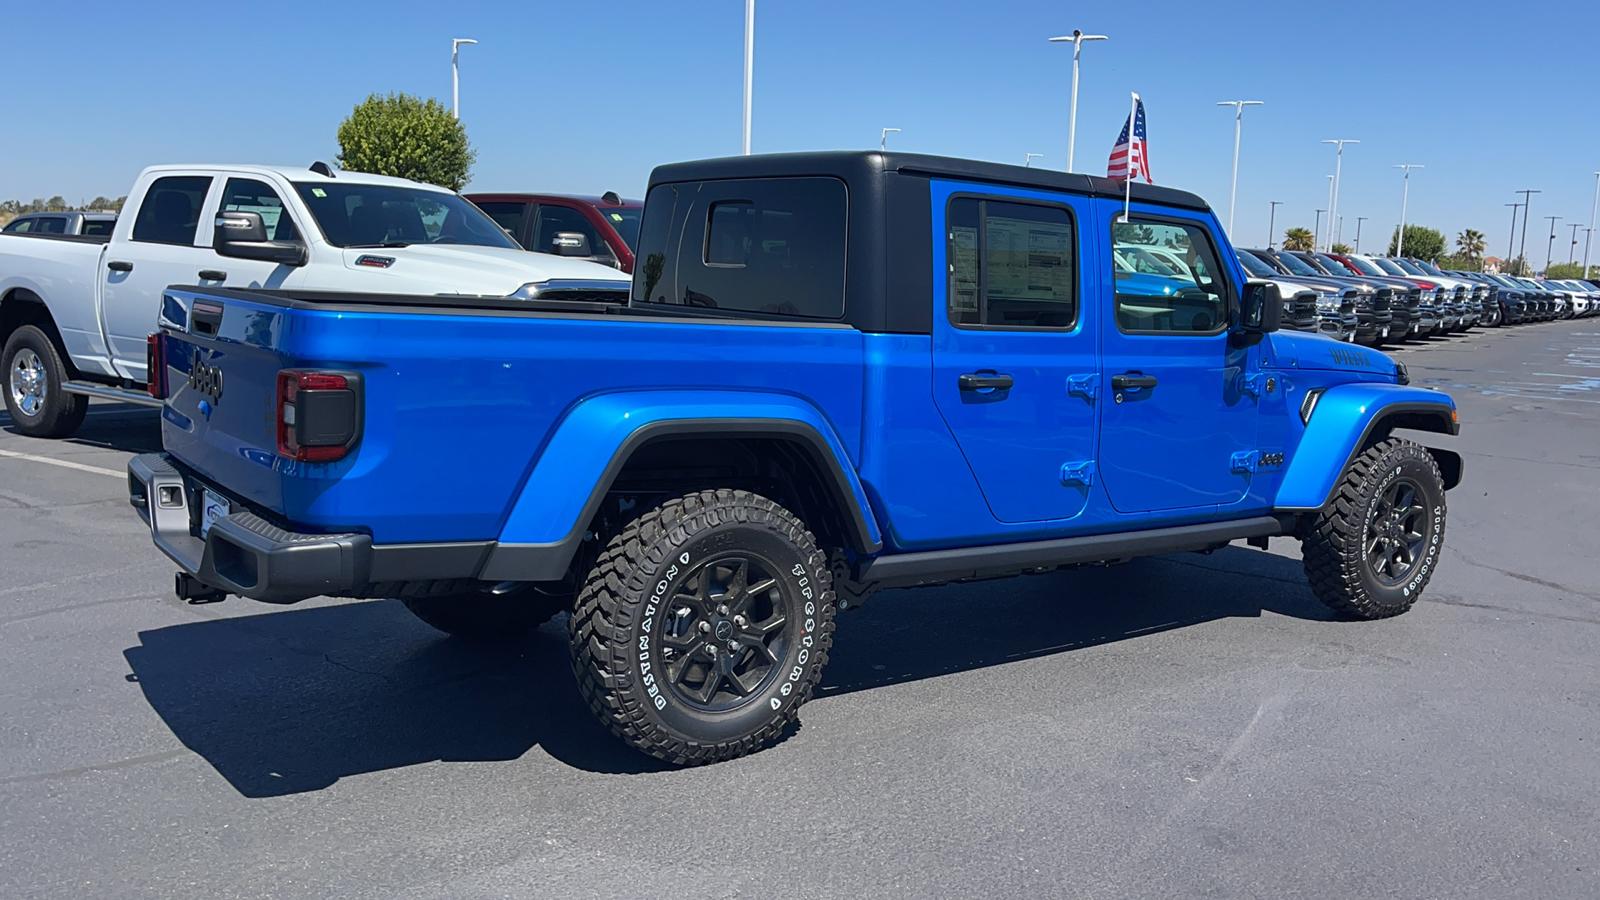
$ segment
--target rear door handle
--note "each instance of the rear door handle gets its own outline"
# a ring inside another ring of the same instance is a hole
[[[225,281],[227,278],[227,273],[220,270],[200,270],[198,274],[199,279],[203,281]]]
[[[1014,383],[1013,377],[1007,374],[999,374],[987,372],[961,374],[958,379],[959,388],[963,391],[1002,390],[1010,389]]]
[[[112,271],[119,272],[131,272],[133,269],[133,263],[124,261],[111,261],[107,263],[107,268]]]
[[[1154,376],[1132,373],[1113,375],[1110,383],[1114,391],[1120,391],[1132,388],[1154,388],[1158,383],[1158,379]]]

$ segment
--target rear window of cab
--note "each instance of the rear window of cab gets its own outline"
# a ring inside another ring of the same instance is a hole
[[[650,191],[639,233],[633,291],[633,303],[790,317],[835,320],[844,316],[847,192],[844,182],[832,177],[793,177],[661,184]]]

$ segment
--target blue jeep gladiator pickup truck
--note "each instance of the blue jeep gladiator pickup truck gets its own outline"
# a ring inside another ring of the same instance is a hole
[[[451,635],[514,635],[568,610],[573,671],[593,711],[629,745],[680,765],[724,760],[762,748],[792,721],[822,675],[838,610],[857,605],[876,589],[963,581],[1293,536],[1301,541],[1310,589],[1343,614],[1372,619],[1406,612],[1439,564],[1448,490],[1461,480],[1460,456],[1397,436],[1396,431],[1457,433],[1456,407],[1446,394],[1409,385],[1405,368],[1377,351],[1276,328],[1282,302],[1274,285],[1247,279],[1208,204],[1184,191],[1134,184],[1125,218],[1123,184],[1091,176],[894,153],[804,153],[667,164],[651,174],[631,294],[624,304],[568,292],[565,300],[383,296],[171,287],[165,292],[160,332],[150,338],[152,390],[164,399],[163,451],[130,461],[130,500],[179,571],[178,595],[199,602],[235,595],[284,604],[319,595],[400,599],[424,621]],[[1181,279],[1118,272],[1113,246],[1156,244],[1188,265]]]

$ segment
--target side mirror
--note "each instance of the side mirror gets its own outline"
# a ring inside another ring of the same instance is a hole
[[[585,234],[572,232],[561,232],[556,234],[551,241],[551,250],[558,255],[566,257],[588,257],[592,256],[589,240]]]
[[[1259,335],[1279,330],[1283,308],[1283,300],[1278,284],[1266,281],[1249,281],[1242,292],[1240,320],[1236,332],[1242,335]]]
[[[240,211],[219,212],[214,220],[213,250],[221,256],[271,262],[293,266],[301,266],[307,263],[307,247],[301,240],[275,241],[268,239],[264,222],[259,213]]]

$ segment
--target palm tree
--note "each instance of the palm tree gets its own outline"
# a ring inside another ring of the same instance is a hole
[[[1475,261],[1481,257],[1486,248],[1486,242],[1484,234],[1474,229],[1466,229],[1458,234],[1456,241],[1458,249],[1469,260]]]
[[[1313,235],[1311,231],[1302,227],[1293,227],[1285,231],[1284,250],[1306,251],[1312,250]]]

